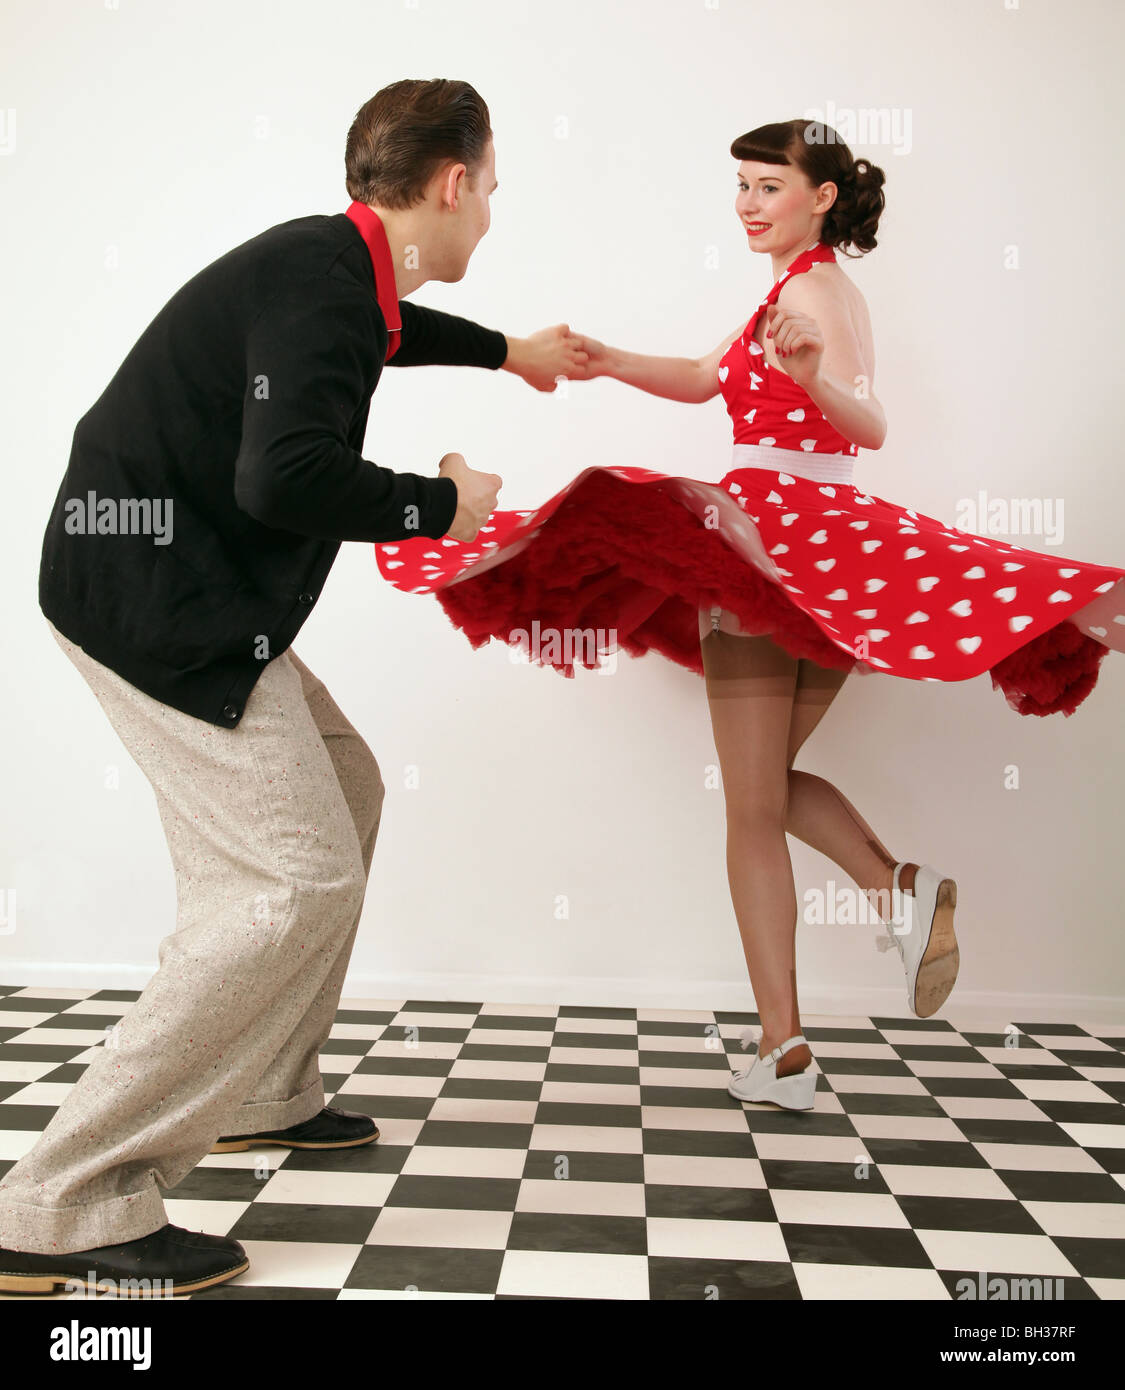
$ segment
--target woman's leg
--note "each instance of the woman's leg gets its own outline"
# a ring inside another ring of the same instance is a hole
[[[733,616],[724,614],[719,630],[712,630],[706,609],[701,614],[701,650],[713,732],[722,773],[727,819],[727,867],[731,896],[762,1027],[759,1050],[762,1054],[801,1031],[797,998],[795,964],[796,894],[785,829],[788,791],[787,751],[798,662],[764,635],[740,634]],[[801,1044],[778,1061],[778,1075],[804,1070],[812,1062],[809,1048]]]
[[[851,803],[836,787],[817,775],[792,769],[793,760],[846,680],[847,672],[821,667],[806,659],[800,660],[788,744],[789,779],[786,830],[833,861],[850,876],[886,920],[890,918],[893,871],[896,861]],[[916,865],[908,862],[900,875],[900,886],[907,892],[913,888]]]

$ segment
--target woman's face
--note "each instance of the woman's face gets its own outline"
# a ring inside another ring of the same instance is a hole
[[[834,200],[836,186],[828,182],[815,189],[797,166],[743,161],[739,165],[735,210],[744,228],[750,249],[780,253],[791,247],[807,242],[819,232],[820,219]]]

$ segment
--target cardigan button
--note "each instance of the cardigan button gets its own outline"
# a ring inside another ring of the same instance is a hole
[[[225,718],[234,719],[238,714],[238,710],[236,706],[228,704],[223,708],[222,713]]]
[[[306,592],[304,592],[299,595],[299,601],[303,604],[309,604],[313,603],[313,594]]]

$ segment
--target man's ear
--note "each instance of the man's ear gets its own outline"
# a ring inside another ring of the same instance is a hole
[[[441,202],[453,209],[457,207],[460,193],[467,170],[463,163],[453,163],[448,166],[441,177]]]

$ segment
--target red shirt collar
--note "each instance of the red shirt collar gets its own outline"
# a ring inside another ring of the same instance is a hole
[[[346,213],[362,236],[370,254],[375,280],[377,298],[388,330],[389,342],[385,360],[389,360],[399,347],[401,336],[401,319],[392,258],[384,227],[378,215],[366,204],[353,200]]]

